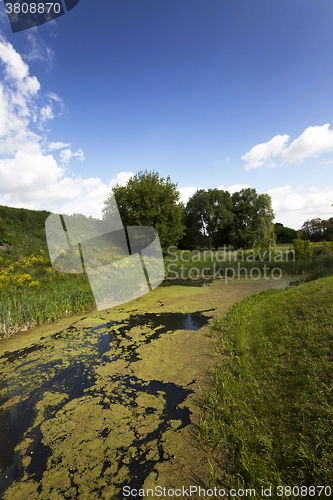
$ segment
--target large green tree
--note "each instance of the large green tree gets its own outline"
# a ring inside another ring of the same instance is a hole
[[[308,239],[312,241],[321,241],[325,238],[327,230],[328,225],[328,221],[321,220],[320,218],[315,218],[317,219],[308,220],[304,223],[301,229],[303,233],[302,235],[303,239]]]
[[[186,227],[186,235],[182,241],[182,246],[191,249],[196,248],[206,242],[209,249],[213,246],[216,249],[227,240],[227,236],[233,216],[232,213],[232,202],[230,194],[226,191],[215,189],[209,189],[208,191],[201,189],[196,192],[189,200],[186,206],[184,219]]]
[[[103,218],[107,218],[112,217],[112,196],[114,195],[119,211],[124,226],[146,226],[155,228],[158,233],[162,248],[164,251],[170,246],[176,245],[184,232],[184,226],[182,221],[183,213],[183,209],[179,201],[180,195],[176,184],[172,183],[169,176],[165,179],[160,177],[156,171],[150,172],[141,172],[130,178],[125,186],[116,185],[113,189],[109,197],[104,201]]]
[[[286,227],[281,223],[275,223],[274,226],[275,231],[276,235],[276,239],[277,243],[292,243],[293,240],[297,239],[298,236],[297,231],[291,228]]]
[[[241,248],[252,248],[256,246],[267,247],[272,246],[275,242],[274,224],[273,223],[274,215],[271,204],[271,197],[267,194],[258,194],[255,189],[247,188],[233,194],[232,197],[234,218],[233,221],[233,227],[230,233],[230,242],[236,249]]]

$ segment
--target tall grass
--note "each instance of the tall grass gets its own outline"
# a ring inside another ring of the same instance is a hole
[[[77,275],[58,273],[52,269],[50,261],[46,253],[42,250],[33,254],[24,256],[24,249],[19,247],[15,249],[8,249],[0,255],[0,338],[5,339],[17,332],[39,324],[55,321],[66,314],[85,311],[94,305],[94,298],[86,275]]]
[[[70,312],[79,312],[91,307],[95,302],[86,274],[69,274],[57,272],[51,267],[46,241],[33,236],[29,238],[22,235],[17,237],[16,244],[0,252],[0,337],[5,338],[16,332],[44,322],[53,321]],[[328,253],[324,255],[320,254],[321,246],[314,250],[316,255],[314,259],[295,261],[293,254],[288,248],[272,250],[255,250],[234,252],[228,250],[216,252],[204,251],[199,252],[175,251],[164,256],[165,276],[172,282],[172,278],[221,278],[226,276],[230,279],[239,275],[258,276],[258,273],[264,275],[264,265],[268,276],[272,275],[273,269],[275,274],[309,274],[308,279],[333,274],[333,255]]]
[[[93,306],[95,302],[89,285],[83,286],[76,282],[75,286],[69,283],[67,284],[59,284],[51,288],[44,287],[39,289],[36,293],[32,293],[27,286],[19,290],[13,288],[8,292],[0,291],[0,337],[4,339],[17,332],[44,323],[52,322],[69,313],[83,312]]]
[[[265,271],[268,277],[273,272],[274,274],[293,275],[298,275],[310,273],[329,275],[333,274],[333,254],[319,255],[312,259],[306,259],[296,260],[293,252],[289,249],[282,250],[256,250],[232,252],[228,251],[211,252],[209,251],[195,252],[177,251],[165,256],[164,261],[166,278],[170,279],[207,278],[212,277],[239,276],[250,275],[250,273],[264,275]],[[266,271],[263,270],[265,265]]]
[[[216,365],[214,373],[214,390],[202,393],[203,409],[200,415],[199,440],[208,443],[229,457],[229,477],[231,486],[240,484],[249,488],[257,488],[281,485],[332,485],[333,479],[333,389],[333,331],[332,326],[333,304],[333,278],[329,277],[288,290],[270,290],[249,297],[236,305],[230,310],[222,324],[215,323],[216,349],[220,356],[220,362]],[[298,498],[292,494],[288,498]]]

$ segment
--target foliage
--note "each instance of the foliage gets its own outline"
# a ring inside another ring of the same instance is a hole
[[[37,324],[53,321],[68,313],[82,311],[94,305],[94,300],[89,283],[85,275],[65,275],[54,270],[48,257],[41,249],[38,254],[23,255],[22,248],[18,247],[15,252],[10,249],[2,251],[0,258],[0,337],[5,338],[21,330]]]
[[[292,243],[292,241],[298,237],[297,231],[291,228],[289,228],[282,225],[284,224],[279,223],[275,223],[274,226],[275,231],[276,235],[276,243]]]
[[[27,238],[37,238],[46,242],[45,229],[45,220],[50,215],[50,211],[39,211],[20,208],[16,208],[4,206],[0,206],[0,244],[3,243],[15,244],[18,240],[25,236]],[[7,237],[8,241],[4,241]]]
[[[0,217],[2,222],[0,228],[4,228],[12,237],[8,248],[0,251],[0,337],[5,338],[21,330],[37,324],[54,320],[71,312],[83,311],[94,305],[94,299],[86,275],[73,275],[58,273],[51,267],[45,235],[45,221],[51,212],[43,211],[36,211],[0,206]]]
[[[202,189],[197,191],[189,200],[185,209],[185,223],[187,230],[186,236],[182,242],[182,246],[190,249],[194,249],[201,243],[205,242],[210,250],[212,245],[216,250],[221,245],[227,242],[227,236],[232,219],[232,202],[230,194],[225,191],[217,189],[210,189],[206,191]]]
[[[235,305],[228,313],[224,321],[216,321],[214,328],[217,336],[216,351],[222,359],[215,367],[213,391],[203,393],[203,410],[199,417],[199,439],[219,449],[220,454],[229,457],[230,468],[227,472],[232,486],[239,480],[244,488],[276,487],[276,485],[293,485],[306,486],[332,484],[333,478],[332,446],[333,438],[331,427],[333,416],[333,384],[331,319],[333,312],[333,278],[327,278],[286,290],[269,290],[250,297]],[[290,495],[291,499],[299,498],[297,492]]]
[[[177,186],[171,182],[170,177],[165,178],[160,178],[158,173],[154,172],[146,172],[140,172],[129,180],[125,186],[116,185],[113,189],[113,193],[104,201],[103,218],[106,219],[112,215],[110,212],[110,204],[113,194],[115,198],[119,211],[124,226],[146,226],[155,228],[158,232],[162,248],[165,249],[171,245],[176,245],[184,232],[184,226],[182,222],[183,213],[182,208],[178,203],[180,196]]]
[[[275,242],[275,237],[273,221],[274,215],[271,204],[271,197],[267,194],[257,194],[255,189],[247,188],[233,194],[232,197],[234,218],[230,235],[230,242],[236,249],[241,248],[249,249],[258,246],[265,248],[273,246]]]
[[[307,259],[311,259],[313,255],[313,254],[309,240],[308,240],[297,239],[293,240],[293,245],[295,253],[296,260]]]
[[[308,220],[303,224],[302,229],[302,239],[308,239],[311,241],[315,241],[319,242],[325,240],[333,240],[333,217],[327,220],[323,220],[319,218],[311,219],[313,220]]]
[[[189,200],[186,206],[184,221],[186,228],[186,236],[180,241],[180,248],[186,248],[192,250],[206,244],[210,250],[212,246],[217,250],[222,245],[231,243],[236,249],[243,248],[247,249],[256,246],[262,248],[267,248],[274,245],[275,237],[273,221],[274,215],[271,205],[271,197],[267,194],[258,195],[255,189],[244,189],[232,195],[225,191],[216,189],[202,190],[196,192]]]

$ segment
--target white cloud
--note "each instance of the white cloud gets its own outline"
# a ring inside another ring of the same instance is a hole
[[[51,99],[57,101],[55,102],[60,102],[60,103],[62,102],[62,98],[60,97],[56,94],[52,92],[50,92],[46,95]]]
[[[186,205],[189,199],[196,191],[200,189],[201,188],[191,187],[186,187],[182,188],[179,188],[180,196],[180,200],[178,201],[182,202]]]
[[[39,104],[38,92],[41,87],[36,77],[29,77],[29,68],[12,46],[0,34],[0,62],[3,66],[4,77],[0,87],[0,204],[37,210],[42,209],[59,212],[62,206],[71,202],[75,212],[102,218],[103,202],[109,195],[113,186],[118,183],[124,185],[134,174],[130,172],[119,172],[107,185],[99,178],[82,179],[81,177],[72,178],[66,177],[67,165],[72,157],[84,161],[84,153],[80,148],[74,153],[69,149],[70,143],[49,141],[35,132],[34,127],[39,127],[41,123],[54,118],[54,105],[59,106],[61,112],[66,111],[62,98],[53,92],[47,94],[48,104]],[[43,153],[44,147],[50,151],[60,150],[60,166],[52,155]]]
[[[282,155],[282,159],[289,162],[297,161],[301,161],[305,158],[318,155],[323,152],[333,151],[333,131],[329,130],[330,123],[320,126],[308,127],[299,137],[292,142],[286,151]]]
[[[247,184],[237,184],[235,185],[230,185],[229,187],[225,187],[222,185],[218,186],[218,188],[216,189],[227,191],[231,194],[241,191],[243,189],[245,189],[251,187]]]
[[[71,150],[72,149],[65,149],[60,152],[60,160],[62,164],[68,165],[69,161],[72,157],[77,157],[80,161],[84,161],[84,154],[82,150],[80,148],[76,153],[72,153]]]
[[[203,188],[193,187],[185,187],[179,189],[180,195],[180,201],[184,203],[186,205],[190,197],[192,197],[196,191],[197,191]],[[227,191],[231,194],[235,192],[242,190],[240,189],[245,189],[251,187],[247,184],[235,184],[237,185],[232,185],[228,187],[224,187],[223,185],[218,186],[217,189]],[[206,192],[209,189],[205,189]]]
[[[9,158],[0,160],[0,194],[4,194],[18,190],[22,191],[26,189],[32,188],[37,190],[41,187],[46,189],[48,184],[53,184],[59,180],[63,174],[64,170],[58,166],[52,155],[45,156],[40,153],[39,145],[35,145],[30,146],[30,151],[17,151],[14,158]]]
[[[29,61],[37,61],[46,62],[49,67],[52,66],[55,55],[54,51],[47,46],[44,41],[39,35],[36,27],[24,32],[25,35],[29,44],[28,51],[26,54],[22,55],[23,59]]]
[[[0,22],[3,23],[8,29],[8,15],[6,13],[5,9],[0,9]],[[1,1],[3,0],[0,0]]]
[[[333,151],[333,130],[329,130],[330,123],[322,126],[310,126],[296,139],[287,147],[286,143],[290,140],[288,135],[277,135],[267,142],[256,145],[247,153],[241,157],[246,163],[244,168],[247,170],[264,166],[272,167],[277,165],[272,161],[272,157],[280,155],[280,161],[291,163],[296,161],[301,162],[306,158],[315,156],[316,157],[321,153]]]
[[[211,165],[213,166],[216,166],[221,165],[221,160],[219,160],[215,162]],[[230,156],[227,156],[224,160],[225,162],[229,162],[230,160]]]
[[[54,150],[61,149],[65,147],[70,147],[71,144],[70,143],[56,142],[52,142],[48,145],[48,149],[50,150]]]
[[[56,94],[52,92],[50,92],[46,95],[49,99],[49,104],[52,108],[53,109],[55,105],[59,108],[60,108],[56,116],[60,117],[61,116],[65,113],[68,113],[68,110],[65,105],[62,98]]]
[[[44,122],[46,121],[54,118],[52,107],[49,105],[47,105],[40,110],[41,121]]]
[[[29,142],[38,143],[41,139],[29,126],[30,120],[36,122],[36,106],[35,102],[38,96],[40,85],[36,77],[29,77],[29,68],[12,46],[0,35],[0,68],[3,68],[4,77],[2,82],[0,82],[0,155],[14,155],[21,145]]]
[[[273,209],[276,216],[275,222],[281,222],[286,226],[296,229],[300,229],[305,221],[309,219],[318,218],[325,219],[333,217],[333,210],[331,206],[333,198],[333,189],[329,188],[321,190],[317,188],[313,187],[304,192],[302,187],[298,188],[293,188],[289,185],[272,189],[266,192],[271,196]]]
[[[245,166],[245,170],[249,170],[255,168],[261,167],[269,160],[271,156],[275,156],[282,153],[284,151],[286,142],[290,139],[288,135],[277,135],[267,142],[259,144],[255,146],[247,153],[240,158],[247,162]]]
[[[319,164],[324,165],[326,165],[333,164],[333,160],[329,160],[327,161],[320,161]]]
[[[116,184],[119,184],[121,186],[122,186],[126,185],[129,179],[135,175],[133,172],[129,171],[130,172],[124,171],[126,172],[121,172],[117,174],[117,176],[110,181],[109,186],[112,187],[116,186]]]
[[[130,178],[134,176],[134,172],[120,172],[111,180],[108,185],[104,184],[99,178],[92,178],[85,180],[80,179],[80,182],[76,182],[76,186],[75,198],[70,203],[66,203],[65,207],[61,207],[60,212],[63,208],[66,214],[71,215],[74,213],[80,213],[87,216],[91,215],[102,220],[102,210],[104,207],[104,201],[110,196],[113,187],[117,184],[121,185],[125,185]],[[72,185],[70,189],[74,189]]]

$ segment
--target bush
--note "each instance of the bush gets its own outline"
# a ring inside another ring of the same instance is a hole
[[[296,260],[307,259],[312,259],[313,254],[312,251],[309,240],[305,240],[297,239],[293,241],[293,245],[295,253],[295,256]]]

